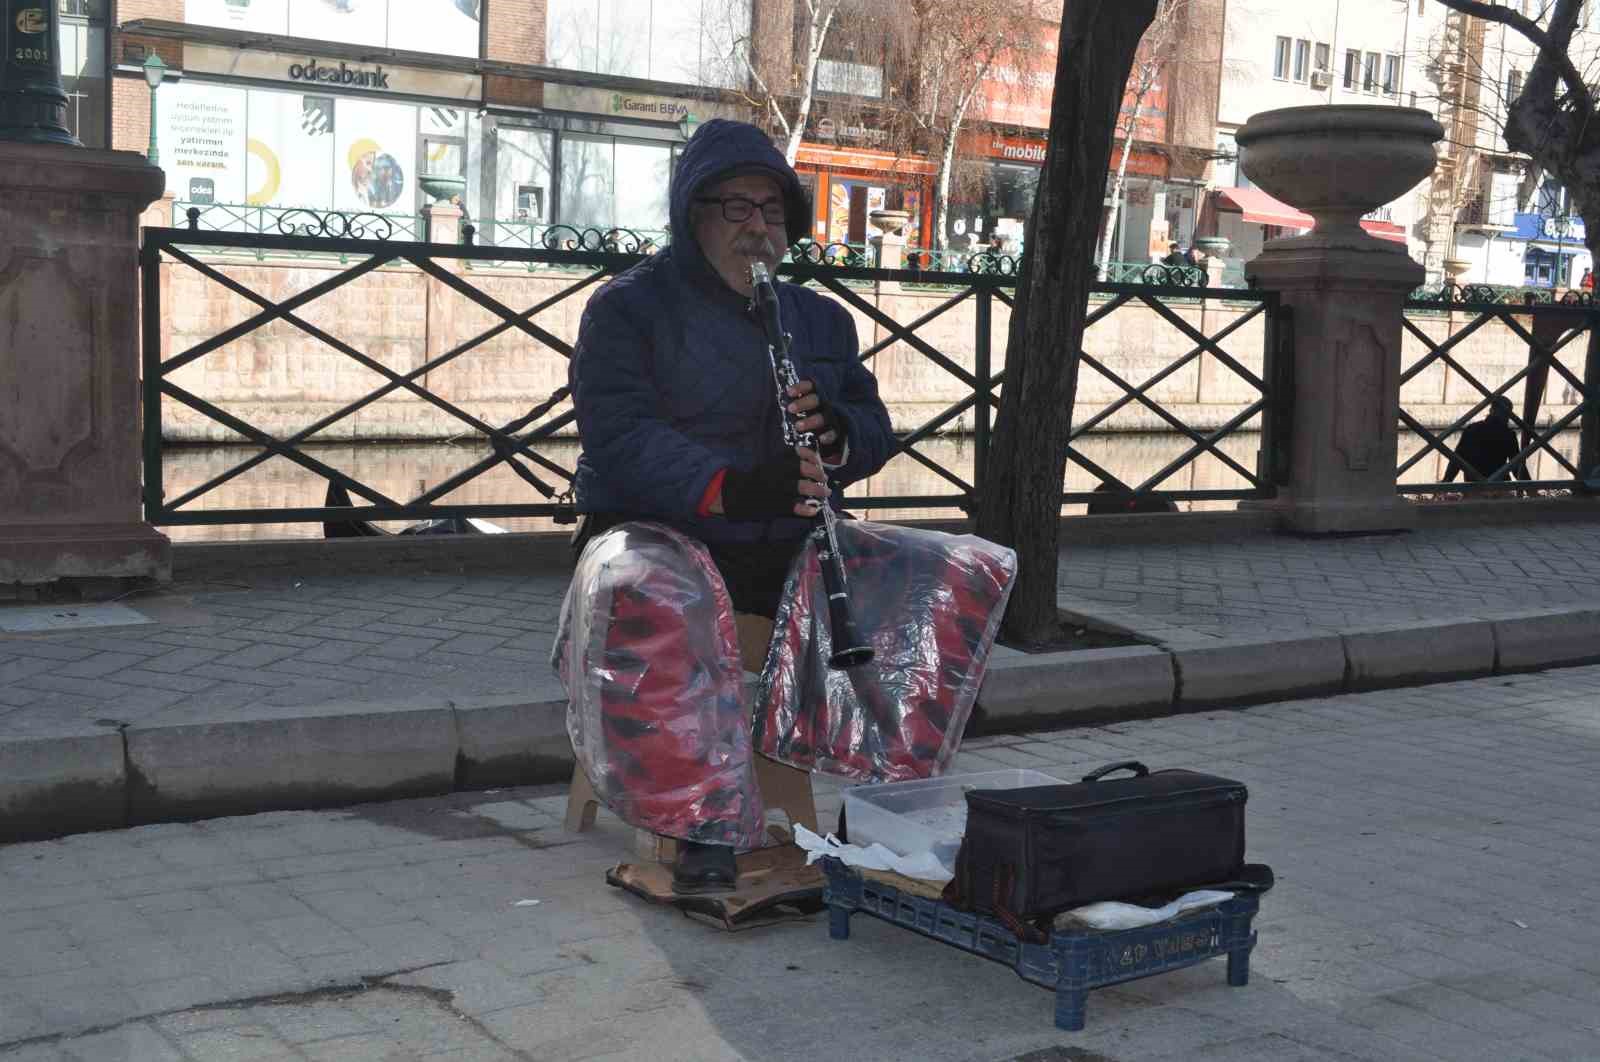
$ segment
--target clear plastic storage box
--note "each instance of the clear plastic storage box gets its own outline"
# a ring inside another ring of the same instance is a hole
[[[971,789],[1004,789],[1061,784],[1060,779],[1029,769],[1008,769],[995,771],[950,775],[929,779],[853,787],[845,791],[843,800],[848,841],[864,847],[877,841],[903,857],[930,851],[948,868],[952,868],[966,824],[967,808],[964,794]]]

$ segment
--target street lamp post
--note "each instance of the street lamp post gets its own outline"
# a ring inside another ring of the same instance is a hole
[[[157,139],[157,92],[165,78],[166,66],[157,53],[152,50],[143,65],[144,76],[151,93],[149,127],[149,139],[147,151],[148,162],[152,165],[159,165],[159,155]]]
[[[52,143],[79,147],[83,146],[66,126],[67,97],[60,76],[60,35],[58,0],[5,0],[0,5],[0,42],[5,42],[0,61],[0,141],[31,143]]]

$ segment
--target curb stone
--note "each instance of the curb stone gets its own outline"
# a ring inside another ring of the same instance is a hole
[[[1348,667],[1347,688],[1353,691],[1431,681],[1448,681],[1492,675],[1496,664],[1495,635],[1491,620],[1458,622],[1401,624],[1342,634]]]
[[[1175,702],[1189,707],[1272,701],[1295,696],[1315,696],[1340,692],[1345,683],[1347,662],[1343,640],[1335,635],[1277,641],[1228,640],[1204,646],[1176,649],[1172,652],[1178,683]]]
[[[284,715],[42,738],[0,740],[0,844],[157,822],[341,805],[510,785],[566,783],[574,763],[565,728],[566,702],[540,683],[526,695],[381,704],[330,704],[311,715]],[[1094,723],[1196,710],[1201,706],[1371,689],[1600,660],[1600,609],[1514,613],[1470,622],[1419,623],[1281,641],[1233,641],[1168,648],[1137,646],[1030,655],[998,647],[991,658],[972,734]]]

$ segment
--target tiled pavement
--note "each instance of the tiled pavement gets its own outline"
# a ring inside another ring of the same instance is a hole
[[[155,623],[0,637],[0,739],[85,733],[121,724],[152,726],[297,714],[317,705],[508,695],[559,696],[547,660],[568,572],[552,566],[517,575],[303,577],[241,574],[237,585],[179,584],[164,594],[126,599]],[[1358,630],[1405,620],[1487,618],[1524,608],[1600,607],[1600,524],[1567,523],[1416,532],[1409,535],[1317,540],[1255,534],[1226,544],[1074,546],[1064,550],[1060,588],[1063,605],[1119,624],[1171,648],[1217,640]]]
[[[969,742],[955,770],[1026,764],[1070,778],[1114,758],[1210,769],[1247,782],[1250,858],[1273,865],[1280,883],[1263,901],[1249,987],[1227,988],[1221,961],[1091,994],[1085,1032],[1054,1030],[1050,995],[1001,968],[858,915],[849,942],[829,941],[824,922],[726,935],[600,885],[602,870],[627,850],[628,834],[611,818],[580,838],[562,833],[555,790],[510,790],[400,803],[155,826],[0,848],[0,1061],[211,1060],[769,1059],[1218,1060],[1514,1060],[1595,1058],[1600,1028],[1600,865],[1593,854],[1600,839],[1600,666]],[[825,814],[838,806],[838,787],[826,786]]]

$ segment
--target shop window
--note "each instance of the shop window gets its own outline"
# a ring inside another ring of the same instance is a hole
[[[743,48],[749,36],[750,0],[547,0],[547,55],[550,66],[676,83],[734,88],[744,84]]]
[[[60,0],[61,15],[59,59],[63,88],[67,96],[66,127],[87,147],[105,147],[107,82],[105,76],[105,0]]]
[[[428,106],[420,110],[420,130],[422,137],[421,169],[424,173],[449,176],[465,176],[467,159],[466,142],[466,113],[463,109],[440,106]]]
[[[531,246],[533,234],[529,226],[547,224],[551,221],[554,133],[549,130],[518,127],[500,124],[494,134],[494,174],[493,217],[496,221],[490,238],[495,244]],[[515,223],[510,225],[499,225],[501,221]]]
[[[668,187],[671,156],[668,144],[628,141],[617,138],[565,133],[561,139],[559,223],[580,228],[647,230],[666,229],[669,220]]]

